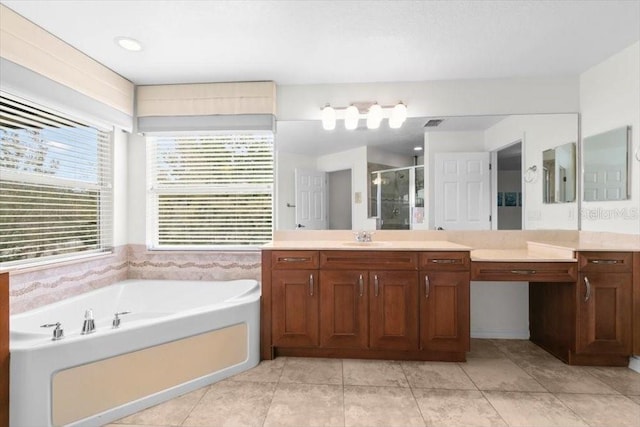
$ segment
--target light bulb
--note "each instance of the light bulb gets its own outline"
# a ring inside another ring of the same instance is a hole
[[[334,130],[336,126],[336,114],[334,109],[327,104],[322,111],[322,123],[323,129],[328,130]]]
[[[382,120],[382,107],[378,104],[374,104],[370,106],[367,117],[367,129],[378,129]]]
[[[349,130],[353,130],[357,128],[359,119],[359,112],[356,106],[350,105],[352,106],[347,107],[345,111],[345,129]]]
[[[395,105],[391,113],[391,118],[390,116],[389,123],[391,128],[399,128],[403,124],[407,117],[407,107],[401,102]]]

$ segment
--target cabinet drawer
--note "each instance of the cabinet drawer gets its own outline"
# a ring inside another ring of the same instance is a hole
[[[414,252],[380,251],[320,251],[320,264],[321,268],[342,269],[364,269],[393,270],[417,270],[418,260],[418,254]]]
[[[419,261],[419,267],[422,270],[437,271],[467,271],[470,267],[470,257],[469,252],[424,252],[420,254]]]
[[[317,269],[319,265],[319,256],[318,251],[299,251],[273,251],[271,255],[271,262],[272,268],[277,270],[302,269]]]
[[[471,280],[502,281],[554,282],[572,282],[577,280],[577,266],[575,262],[536,262],[532,263],[528,262],[471,262]]]
[[[585,272],[632,272],[632,252],[581,252],[578,254],[579,270]]]

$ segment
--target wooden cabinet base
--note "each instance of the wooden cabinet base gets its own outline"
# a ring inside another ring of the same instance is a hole
[[[569,365],[592,366],[604,366],[627,367],[629,362],[629,357],[620,355],[592,354],[578,354],[570,350],[565,346],[558,345],[548,341],[541,341],[537,340],[532,337],[531,341],[548,352]]]
[[[393,350],[352,349],[309,348],[290,348],[276,347],[273,352],[274,356],[301,357],[347,358],[352,359],[365,359],[398,360],[433,361],[454,362],[466,362],[466,353],[462,352],[403,351]]]

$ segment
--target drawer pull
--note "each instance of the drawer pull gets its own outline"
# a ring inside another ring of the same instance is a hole
[[[437,264],[451,264],[458,263],[461,261],[457,259],[432,259],[431,262]]]
[[[287,262],[305,262],[310,261],[310,258],[306,257],[286,257],[282,258],[279,258],[280,261]]]
[[[430,281],[428,275],[425,275],[425,296],[427,300],[429,298],[430,290]]]
[[[360,273],[358,282],[359,284],[359,296],[362,297],[363,295],[364,286],[363,281],[363,275],[361,274]]]
[[[375,296],[377,297],[379,294],[379,280],[377,275],[374,275],[374,286]]]
[[[310,274],[309,279],[309,288],[310,296],[313,296],[314,290],[314,281],[313,274]]]
[[[521,275],[525,275],[536,274],[536,270],[511,270],[510,272],[513,274]]]
[[[589,298],[590,300],[591,292],[591,286],[588,278],[585,275],[584,280],[586,287],[584,302],[588,302]]]
[[[621,261],[618,260],[608,259],[592,259],[594,260],[589,260],[589,263],[595,264],[599,264],[610,265],[617,264]]]

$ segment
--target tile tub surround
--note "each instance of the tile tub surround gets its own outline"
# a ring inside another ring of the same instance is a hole
[[[181,397],[117,421],[108,427],[143,426],[183,426],[192,427],[217,426],[311,426],[320,425],[386,427],[394,425],[411,426],[637,426],[640,419],[640,375],[626,368],[570,369],[559,360],[545,358],[529,341],[509,340],[471,340],[475,360],[491,360],[486,363],[475,363],[470,376],[467,372],[468,363],[401,362],[360,360],[279,358],[263,362],[253,369]],[[561,374],[563,380],[577,385],[555,392],[555,384],[546,382],[547,374],[551,375],[555,369]],[[509,367],[499,374],[502,381],[484,384],[483,379],[495,374],[501,363]],[[538,379],[529,373],[533,362],[545,366],[545,374]],[[625,385],[616,390],[597,378],[605,378],[612,386],[621,379]],[[454,381],[444,383],[443,379],[451,375],[451,367],[457,369]],[[512,385],[519,383],[527,385],[522,391],[514,391]],[[581,385],[598,384],[597,388],[586,390]]]
[[[114,249],[113,253],[83,260],[63,262],[40,267],[17,269],[10,272],[10,313],[16,314],[128,279],[222,280],[249,279],[260,280],[260,251],[246,252],[204,252],[148,251],[144,245],[124,245]]]

